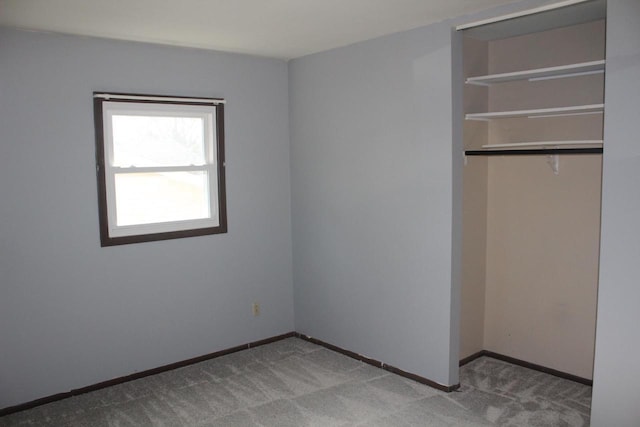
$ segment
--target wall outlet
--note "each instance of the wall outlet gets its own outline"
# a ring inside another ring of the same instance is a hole
[[[260,314],[260,306],[258,302],[252,304],[252,311],[254,316],[259,316]]]

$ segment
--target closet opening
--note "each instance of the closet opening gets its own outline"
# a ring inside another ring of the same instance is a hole
[[[601,181],[603,142],[606,6],[605,0],[563,1],[558,7],[514,17],[459,27],[454,36],[454,155],[464,159],[461,169],[461,268],[459,357],[461,361],[460,382],[479,380],[476,368],[465,368],[466,364],[486,365],[486,369],[516,369],[494,364],[498,358],[524,366],[590,386],[593,372],[600,237]],[[582,395],[580,405],[588,406],[589,398]],[[485,356],[492,361],[476,362]]]

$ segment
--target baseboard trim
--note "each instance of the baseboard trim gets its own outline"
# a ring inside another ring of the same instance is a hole
[[[480,357],[484,356],[489,357],[527,368],[572,381],[589,386],[593,386],[593,380],[581,377],[568,373],[543,366],[501,354],[486,350],[482,350],[461,360],[460,361],[460,367]]]
[[[22,411],[32,409],[39,406],[110,387],[153,375],[184,367],[244,350],[268,344],[292,337],[296,337],[308,341],[344,355],[434,388],[446,392],[451,392],[459,389],[460,383],[450,386],[444,385],[379,361],[339,347],[298,332],[291,332],[222,350],[185,360],[139,372],[105,381],[69,391],[41,398],[21,404],[0,409],[0,417]]]
[[[421,376],[405,371],[372,358],[342,348],[312,337],[295,332],[295,336],[299,338],[321,346],[344,355],[382,369],[431,387],[444,392],[451,392],[457,390],[460,386],[460,384],[449,386],[441,384]]]
[[[284,334],[252,342],[174,363],[131,374],[69,391],[45,397],[21,404],[0,409],[0,417],[57,401],[106,388],[153,375],[187,366],[241,351],[275,342],[292,337],[296,337],[318,345],[352,358],[445,392],[452,392],[459,388],[460,384],[449,386],[441,384],[424,377],[403,370],[375,359],[353,352],[301,333],[295,332],[290,332]],[[482,350],[460,360],[459,366],[463,366],[483,356],[489,357],[541,372],[589,386],[594,385],[592,380],[501,354],[486,350]]]
[[[142,378],[191,365],[230,354],[240,351],[268,344],[298,335],[294,332],[289,332],[284,334],[218,351],[204,355],[139,372],[98,383],[77,389],[41,398],[25,403],[1,409],[0,410],[0,417],[14,413],[34,408],[46,404],[106,388]]]
[[[486,356],[486,350],[482,350],[464,358],[459,361],[459,366],[461,367],[483,356]]]

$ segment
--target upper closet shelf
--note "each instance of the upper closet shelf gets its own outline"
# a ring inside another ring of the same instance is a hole
[[[563,107],[558,107],[538,109],[509,111],[474,113],[465,114],[465,120],[487,120],[509,118],[516,118],[521,117],[536,118],[560,116],[578,115],[602,113],[604,110],[604,104],[591,104],[585,105]]]
[[[532,81],[550,79],[579,76],[599,73],[603,73],[605,68],[605,60],[594,61],[551,67],[505,73],[487,75],[467,78],[465,82],[468,84],[487,86],[498,83],[502,83],[520,80],[528,80]]]

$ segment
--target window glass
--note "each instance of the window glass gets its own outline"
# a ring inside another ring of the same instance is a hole
[[[116,213],[117,226],[124,226],[138,224],[145,224],[209,218],[211,214],[210,210],[207,172],[201,171],[189,172],[128,173],[115,175]]]
[[[195,117],[181,117],[122,115],[114,114],[112,118],[113,134],[113,148],[114,152],[113,165],[123,167],[138,166],[201,165],[205,163],[205,156],[204,119]]]

